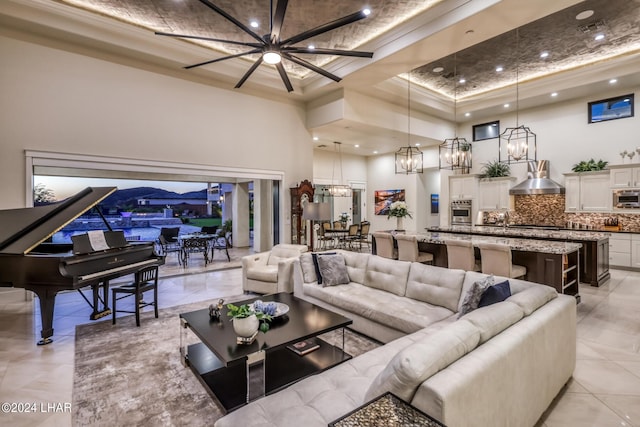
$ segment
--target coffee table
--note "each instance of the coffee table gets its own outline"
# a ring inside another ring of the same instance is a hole
[[[353,322],[348,318],[285,293],[280,293],[234,302],[235,306],[258,300],[285,303],[289,308],[289,312],[271,322],[269,331],[265,333],[259,332],[254,342],[250,344],[239,344],[225,304],[219,320],[210,318],[208,308],[180,314],[181,331],[180,346],[183,359],[206,388],[221,404],[225,411],[232,411],[261,396],[273,393],[299,380],[337,365],[352,358],[344,350],[344,328]],[[342,327],[342,348],[337,347],[317,338],[320,348],[302,356],[291,351],[287,346]]]

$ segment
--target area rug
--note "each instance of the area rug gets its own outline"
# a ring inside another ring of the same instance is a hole
[[[206,308],[214,300],[184,305],[160,310],[159,318],[155,319],[152,312],[142,313],[140,327],[136,328],[134,316],[119,318],[115,326],[109,321],[76,326],[75,359],[73,390],[73,425],[110,426],[173,426],[178,425],[201,426],[210,425],[224,414],[216,401],[206,391],[189,368],[182,365],[179,350],[180,340],[179,313]],[[345,350],[354,357],[379,346],[379,343],[350,330],[345,331]],[[322,335],[323,339],[337,343],[342,337],[342,333],[335,332]],[[226,298],[227,302],[244,299],[244,295]]]

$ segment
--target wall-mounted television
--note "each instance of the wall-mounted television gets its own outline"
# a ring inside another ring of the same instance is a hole
[[[629,94],[597,101],[589,102],[588,105],[588,123],[593,123],[631,117],[634,117],[634,94]]]
[[[473,133],[473,141],[479,141],[489,139],[498,138],[500,134],[500,126],[499,121],[490,122],[481,124],[473,125],[472,129]]]

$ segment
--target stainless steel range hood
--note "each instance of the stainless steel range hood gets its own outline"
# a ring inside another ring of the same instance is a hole
[[[542,160],[540,161],[528,161],[528,178],[524,181],[516,185],[509,190],[509,194],[514,195],[530,195],[553,194],[565,194],[565,188],[549,178],[549,164],[547,160]]]

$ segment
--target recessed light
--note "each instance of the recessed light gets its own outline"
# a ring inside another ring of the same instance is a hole
[[[472,116],[470,115],[472,114],[468,112],[464,114],[466,118],[467,117]]]
[[[462,84],[466,83],[466,79],[462,78],[459,80],[460,85],[461,84]]]
[[[314,136],[313,139],[314,141],[318,141],[320,139],[316,136]]]
[[[614,79],[610,79],[609,82],[611,84],[615,84],[617,81],[617,79],[613,78]]]
[[[510,104],[508,103],[506,103],[502,106],[505,108],[509,108]]]
[[[259,23],[256,21],[254,20],[250,22],[250,26],[253,28],[257,28],[259,27]]]
[[[439,66],[432,69],[434,70],[431,70],[435,73],[440,73],[445,70],[444,69],[442,66]]]
[[[359,148],[361,146],[359,144],[355,144],[354,146],[355,148]]]
[[[597,34],[594,38],[595,41],[600,41],[604,39],[605,37],[605,35],[603,34]]]
[[[420,143],[415,143],[415,146],[419,147],[420,145]]]
[[[313,50],[315,49],[315,46],[312,44],[308,46],[308,49]]]
[[[550,94],[551,97],[555,97],[559,94],[556,92],[554,92]]]
[[[542,53],[541,51],[540,58],[547,58],[549,56],[549,52],[545,51],[543,51]]]
[[[594,14],[594,11],[592,10],[585,10],[577,14],[575,18],[578,20],[582,20],[586,19],[590,17]]]
[[[372,154],[378,154],[378,151],[376,150],[372,152],[374,153]]]
[[[365,16],[366,16],[370,15],[371,11],[370,9],[366,8],[367,9],[363,9],[363,11],[362,11]]]
[[[497,68],[496,66],[496,72],[501,72],[503,71],[503,67],[502,66],[498,66]]]

